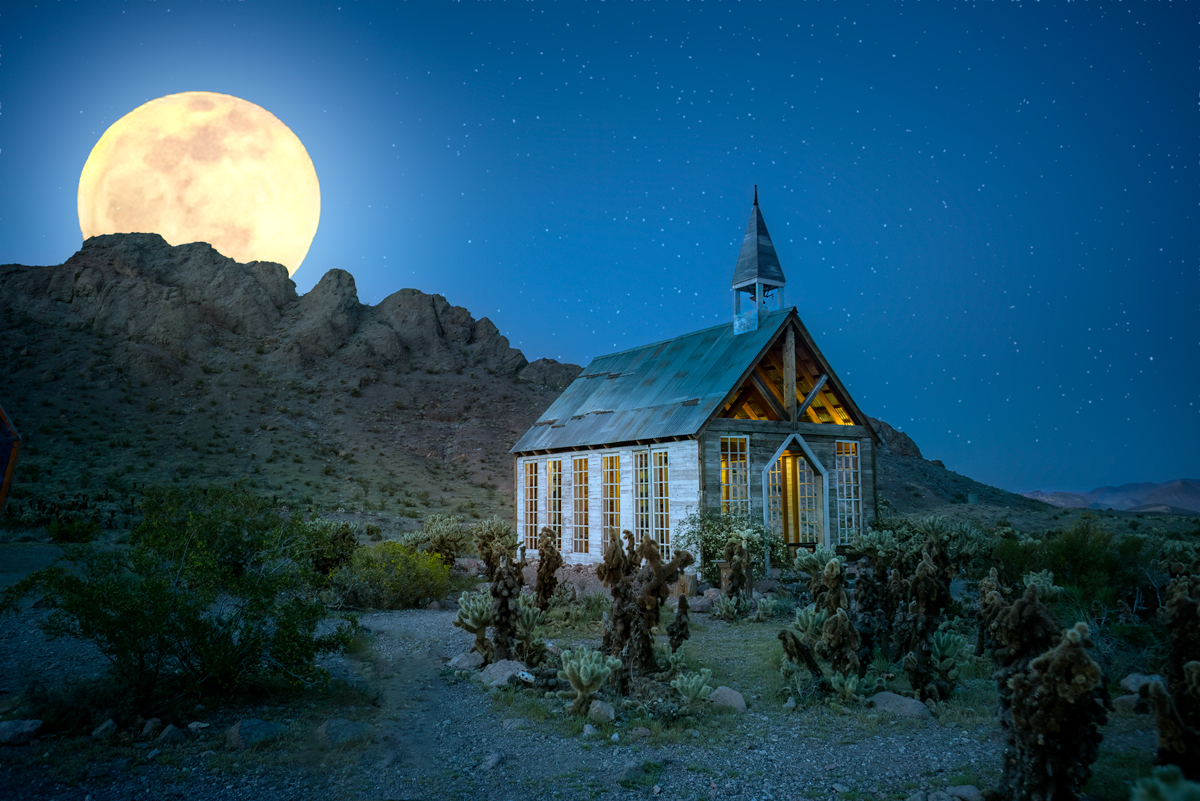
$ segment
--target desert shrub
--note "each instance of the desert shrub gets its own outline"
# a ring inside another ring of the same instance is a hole
[[[94,516],[86,518],[80,515],[70,513],[52,518],[47,528],[50,538],[56,542],[65,543],[82,543],[91,541],[101,528],[100,522]]]
[[[457,515],[433,514],[425,518],[422,529],[402,535],[400,543],[415,550],[420,550],[436,555],[447,565],[452,565],[457,556],[470,551],[472,547],[471,531],[462,525],[463,518]]]
[[[109,661],[112,669],[139,702],[149,701],[166,687],[240,692],[279,678],[304,685],[324,681],[328,674],[314,665],[317,655],[345,647],[354,627],[345,622],[330,633],[317,637],[316,628],[326,616],[325,606],[311,597],[312,573],[307,540],[298,521],[283,517],[268,503],[237,487],[201,489],[148,488],[142,506],[145,522],[135,531],[133,548],[106,550],[87,545],[71,546],[60,563],[30,575],[6,591],[0,609],[14,611],[22,597],[37,593],[47,600],[52,610],[40,627],[51,637],[72,636],[92,641]]]
[[[445,595],[449,588],[449,569],[437,554],[420,552],[403,544],[385,541],[362,547],[355,551],[349,564],[331,577],[328,590],[322,595],[330,604],[338,607],[388,609],[396,609],[422,605]]]
[[[311,563],[319,584],[325,585],[333,574],[349,563],[358,545],[354,529],[349,523],[315,518],[305,524]]]
[[[783,566],[786,558],[787,550],[780,533],[767,531],[761,520],[747,514],[724,514],[710,510],[688,514],[677,526],[672,539],[673,549],[687,549],[698,555],[700,575],[705,582],[720,586],[720,571],[716,562],[722,558],[727,543],[732,539],[740,540],[748,555],[747,563],[756,569],[765,563],[766,553],[770,553],[773,566]]]

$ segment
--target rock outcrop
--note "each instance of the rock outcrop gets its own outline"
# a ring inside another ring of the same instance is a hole
[[[64,326],[128,342],[121,361],[135,379],[147,382],[169,375],[175,363],[221,347],[234,348],[250,343],[284,367],[301,368],[329,358],[349,367],[439,373],[471,368],[556,388],[567,385],[580,368],[543,359],[530,365],[487,318],[477,320],[464,308],[450,305],[443,297],[403,288],[375,306],[360,304],[353,276],[340,268],[328,271],[310,292],[300,297],[284,266],[267,262],[237,263],[202,242],[172,247],[156,234],[116,234],[94,237],[62,265],[33,267],[18,265],[0,265],[0,308],[48,326]]]

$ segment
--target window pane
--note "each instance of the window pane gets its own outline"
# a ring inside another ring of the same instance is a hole
[[[562,548],[562,532],[563,514],[562,510],[563,490],[562,464],[561,460],[552,460],[547,463],[547,525],[554,533],[555,548],[561,552]]]
[[[530,550],[536,549],[538,528],[538,466],[536,462],[530,461],[524,463],[524,537],[525,547]]]
[[[669,488],[669,476],[668,453],[664,451],[657,451],[652,454],[653,464],[653,535],[663,558],[668,560],[671,556],[670,539]]]
[[[620,503],[621,499],[620,486],[620,462],[619,455],[602,456],[602,551],[606,552],[612,540],[620,538]]]
[[[745,514],[750,511],[749,495],[748,437],[722,437],[720,441],[721,469],[721,512]]]
[[[588,459],[584,457],[573,459],[573,549],[575,553],[589,553],[589,476]]]

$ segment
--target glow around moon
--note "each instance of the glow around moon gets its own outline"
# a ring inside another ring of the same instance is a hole
[[[257,260],[281,263],[294,275],[306,255],[316,231],[320,213],[320,193],[316,172],[305,148],[293,132],[271,113],[243,99],[211,92],[189,92],[165,96],[142,105],[115,122],[94,146],[80,176],[78,210],[83,239],[105,233],[157,232],[172,246],[202,240],[240,263]]]

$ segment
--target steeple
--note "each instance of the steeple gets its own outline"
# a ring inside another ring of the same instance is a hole
[[[734,292],[734,321],[735,333],[742,333],[758,329],[758,312],[768,310],[767,299],[773,296],[776,309],[783,307],[783,290],[785,278],[758,204],[757,189],[755,185],[753,208],[735,268],[732,284]],[[742,293],[748,294],[749,309],[743,311],[742,306]]]

